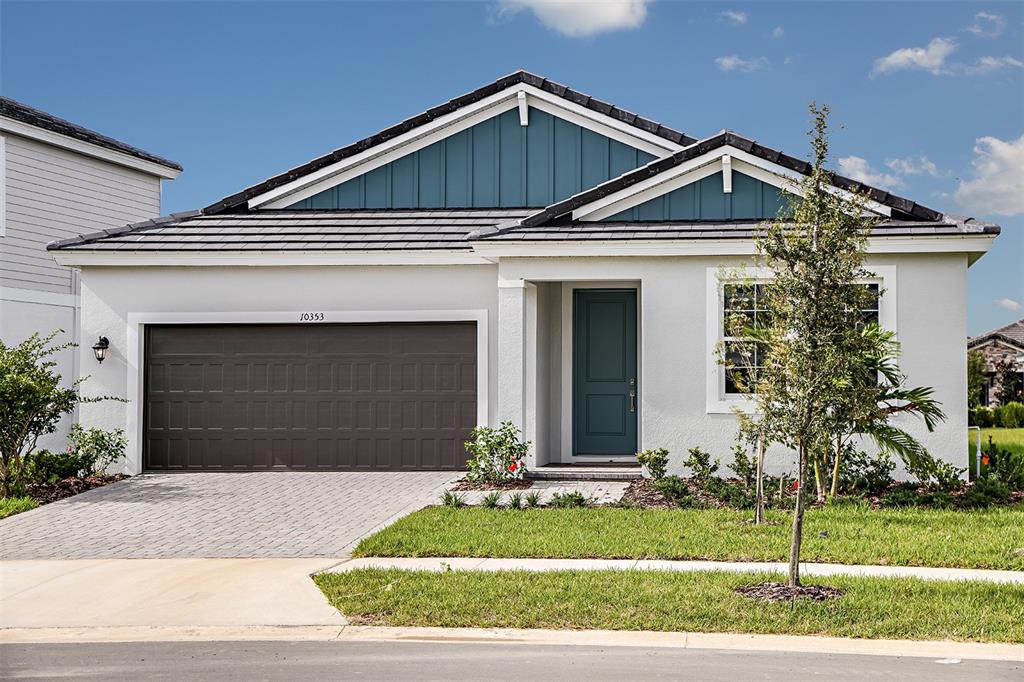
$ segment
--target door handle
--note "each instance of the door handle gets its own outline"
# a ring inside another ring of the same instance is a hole
[[[635,413],[637,407],[636,403],[636,399],[637,395],[635,390],[629,390],[629,410],[631,413]]]

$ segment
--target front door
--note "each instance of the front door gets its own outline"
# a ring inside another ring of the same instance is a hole
[[[633,456],[637,451],[637,318],[635,289],[575,289],[573,300],[573,454],[580,456]]]

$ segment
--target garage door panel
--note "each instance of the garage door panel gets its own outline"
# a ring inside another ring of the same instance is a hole
[[[464,469],[466,456],[462,444],[476,420],[476,328],[470,323],[439,323],[435,324],[170,326],[147,328],[145,429],[146,469],[237,470],[260,469]]]

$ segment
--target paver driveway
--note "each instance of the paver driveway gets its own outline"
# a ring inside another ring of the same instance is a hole
[[[437,501],[440,489],[459,475],[452,472],[257,472],[249,473],[198,473],[146,474],[0,520],[0,559],[194,558],[312,557],[345,556],[357,540],[404,514]]]

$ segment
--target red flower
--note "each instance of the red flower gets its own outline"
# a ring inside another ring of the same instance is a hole
[[[989,455],[987,453],[983,453],[981,460],[981,461],[983,465],[988,466],[990,461]]]
[[[517,464],[516,463],[512,463],[508,468],[510,472],[515,472],[517,468]]]
[[[798,480],[794,480],[792,483],[792,489],[794,490],[798,490],[799,486],[799,482]]]

